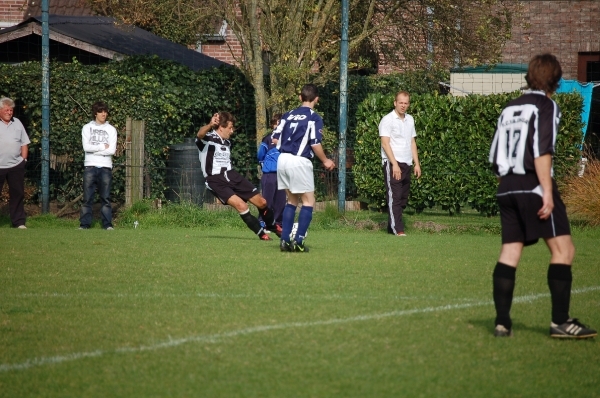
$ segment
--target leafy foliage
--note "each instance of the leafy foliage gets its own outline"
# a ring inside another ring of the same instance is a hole
[[[357,112],[360,105],[371,93],[378,93],[382,95],[393,95],[402,89],[414,94],[439,93],[441,88],[438,82],[449,80],[448,71],[439,69],[425,69],[427,70],[411,71],[407,72],[366,76],[352,75],[348,77],[348,89],[347,96],[348,100],[347,129],[347,147],[353,147],[355,140],[355,133],[357,122],[360,118]],[[329,81],[320,87],[320,99],[316,109],[323,117],[326,127],[332,131],[338,131],[339,121],[339,81]]]
[[[113,159],[116,166],[113,181],[113,196],[118,200],[123,198],[125,169],[118,166],[124,162],[125,121],[127,117],[146,121],[146,164],[152,173],[148,176],[152,197],[161,197],[164,190],[165,168],[169,153],[169,145],[181,142],[186,137],[195,137],[197,129],[208,122],[213,111],[230,110],[238,119],[236,133],[233,137],[233,159],[237,168],[252,177],[255,173],[255,132],[253,90],[238,69],[227,67],[196,72],[174,62],[143,56],[97,66],[87,66],[74,62],[70,64],[53,63],[50,84],[50,145],[52,154],[74,165],[62,171],[63,178],[55,187],[55,197],[67,200],[77,197],[81,192],[81,186],[84,154],[81,145],[81,127],[92,119],[91,104],[99,100],[106,101],[110,108],[109,121],[119,132],[117,155]],[[23,121],[32,142],[30,149],[39,156],[41,144],[41,65],[37,62],[16,65],[0,65],[0,93],[16,100],[15,115]],[[33,158],[29,170],[39,174]]]
[[[498,116],[506,103],[520,94],[519,92],[486,96],[472,95],[465,97],[442,96],[436,94],[412,95],[409,112],[415,119],[420,160],[423,174],[420,179],[412,178],[409,205],[419,212],[426,208],[440,206],[451,214],[459,212],[465,204],[487,215],[495,215],[498,211],[496,200],[496,180],[488,162],[489,148],[495,129]],[[358,107],[355,151],[356,163],[354,170],[356,184],[361,198],[372,206],[379,208],[385,205],[385,197],[378,130],[380,119],[393,109],[394,94],[384,95],[377,93],[368,96]],[[582,138],[582,123],[580,118],[582,99],[578,94],[559,94],[554,97],[561,108],[562,116],[554,163],[555,177],[559,180],[573,174],[580,156],[579,146]]]
[[[85,0],[98,14],[117,18],[124,23],[134,25],[177,43],[184,45],[195,45],[199,34],[214,34],[213,11],[211,5],[201,0],[163,0],[157,1],[135,0]]]

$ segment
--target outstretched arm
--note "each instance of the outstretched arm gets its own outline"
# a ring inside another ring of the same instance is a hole
[[[212,117],[210,123],[200,128],[197,134],[197,138],[200,139],[204,138],[207,133],[212,130],[218,127],[219,123],[219,118],[218,113],[215,113]]]

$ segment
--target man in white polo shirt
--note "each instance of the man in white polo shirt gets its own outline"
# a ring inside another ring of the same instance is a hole
[[[388,232],[397,236],[406,236],[402,214],[407,205],[410,188],[411,176],[410,169],[414,162],[413,172],[418,179],[421,175],[421,171],[415,137],[416,137],[414,118],[406,112],[410,104],[410,94],[405,91],[400,91],[395,95],[394,110],[382,118],[379,125],[379,134],[381,138],[381,151],[386,193],[386,201],[389,208],[388,227]]]
[[[7,181],[9,188],[9,209],[12,226],[21,229],[25,229],[26,215],[24,209],[24,190],[25,170],[28,154],[28,145],[30,141],[23,125],[17,118],[13,117],[13,112],[15,104],[12,99],[4,97],[0,99],[0,192],[2,189],[5,181]]]

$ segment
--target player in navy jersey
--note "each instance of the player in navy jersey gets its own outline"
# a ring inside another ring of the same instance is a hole
[[[531,59],[526,77],[529,89],[523,95],[507,104],[500,115],[490,151],[489,159],[499,180],[497,196],[501,216],[502,234],[502,246],[500,256],[493,273],[493,296],[497,315],[495,321],[495,336],[500,337],[512,336],[512,320],[510,316],[517,267],[524,246],[535,244],[541,237],[552,252],[547,277],[552,306],[552,318],[549,336],[557,338],[587,338],[596,336],[596,331],[588,328],[576,319],[569,316],[572,275],[571,266],[575,253],[565,206],[561,199],[554,179],[552,166],[560,115],[558,105],[550,98],[558,86],[562,71],[558,60],[552,54],[542,54]]]
[[[213,115],[210,123],[200,128],[197,135],[196,144],[199,150],[199,156],[206,185],[222,203],[234,207],[248,227],[262,240],[271,240],[266,231],[262,228],[258,219],[250,213],[247,202],[254,204],[258,209],[268,229],[274,232],[280,237],[282,228],[275,224],[272,210],[268,206],[266,201],[258,191],[256,187],[232,168],[231,159],[231,145],[230,138],[234,130],[234,117],[228,112],[221,112]]]
[[[323,167],[327,170],[332,170],[335,166],[334,162],[327,158],[321,144],[322,138],[323,120],[313,109],[319,100],[317,87],[312,84],[306,84],[302,89],[300,94],[301,106],[284,114],[277,128],[274,133],[274,137],[279,139],[277,146],[281,154],[278,159],[277,170],[278,188],[286,190],[288,201],[283,213],[280,251],[288,251],[307,252],[308,248],[304,245],[304,239],[312,218],[312,214],[315,202],[313,167],[312,160],[315,156],[323,163]],[[296,210],[300,200],[302,201],[302,207],[299,215],[296,236],[291,239],[290,234],[294,223]]]

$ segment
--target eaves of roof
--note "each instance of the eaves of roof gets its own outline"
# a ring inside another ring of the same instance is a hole
[[[110,58],[120,58],[124,56],[141,55],[155,55],[164,59],[169,59],[187,66],[194,70],[200,70],[223,65],[228,65],[221,61],[200,53],[131,25],[120,24],[114,19],[109,17],[89,16],[71,16],[49,15],[49,21],[50,39]],[[33,34],[41,35],[42,17],[38,16],[28,19],[20,24],[0,31],[0,43],[26,35]]]

